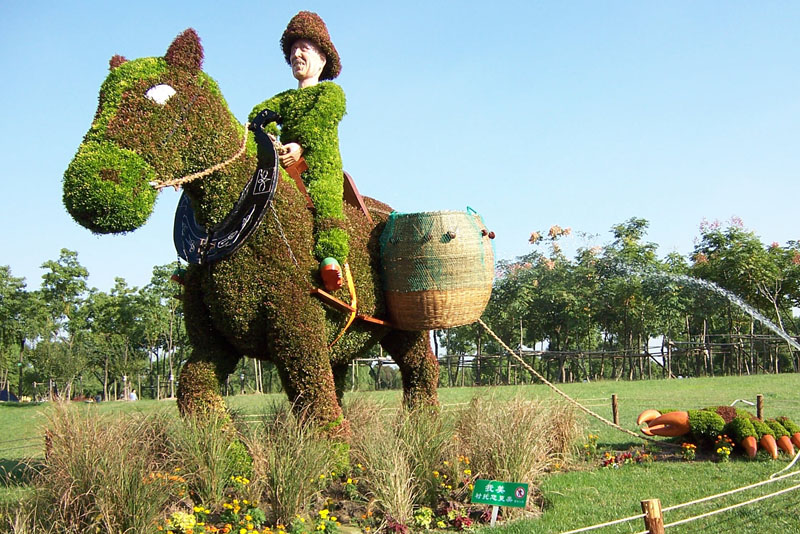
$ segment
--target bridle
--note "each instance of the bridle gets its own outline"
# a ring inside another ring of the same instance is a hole
[[[248,130],[254,132],[255,141],[261,149],[257,168],[243,190],[233,208],[221,222],[208,229],[199,224],[195,218],[190,199],[184,191],[176,209],[173,235],[174,243],[179,256],[191,264],[211,264],[231,254],[243,245],[259,225],[274,196],[279,176],[278,154],[270,136],[263,130],[263,126],[278,119],[278,115],[269,110],[263,110],[245,128],[243,143],[239,152],[227,160],[208,169],[178,179],[160,183],[154,187],[160,188],[170,185],[178,185],[210,174],[226,166],[239,157],[245,150]]]

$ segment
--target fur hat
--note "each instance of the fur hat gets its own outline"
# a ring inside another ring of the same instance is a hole
[[[315,13],[307,11],[301,11],[290,20],[281,38],[280,43],[287,63],[291,64],[290,56],[292,44],[299,39],[307,39],[316,45],[326,56],[326,64],[320,76],[320,80],[331,80],[337,77],[341,70],[340,58],[331,40],[326,26],[323,20]]]

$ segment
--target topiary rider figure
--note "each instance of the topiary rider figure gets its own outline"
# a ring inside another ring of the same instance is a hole
[[[298,82],[298,87],[280,93],[254,107],[250,115],[251,120],[264,108],[278,113],[280,127],[279,138],[283,146],[278,155],[283,168],[290,168],[303,158],[308,166],[302,178],[315,209],[314,224],[315,242],[314,255],[320,262],[320,272],[327,290],[339,289],[342,285],[341,265],[345,264],[349,251],[349,238],[344,228],[344,215],[342,203],[343,187],[343,172],[338,139],[338,124],[345,114],[345,96],[341,87],[330,81],[339,75],[341,68],[339,56],[330,38],[326,25],[316,13],[301,11],[292,18],[282,36],[280,43],[287,63],[291,65],[293,76]],[[278,129],[273,123],[271,133],[278,135]]]

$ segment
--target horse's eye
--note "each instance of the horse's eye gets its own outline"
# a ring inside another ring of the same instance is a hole
[[[145,96],[152,101],[163,106],[177,91],[168,84],[160,84],[150,88],[146,93]]]

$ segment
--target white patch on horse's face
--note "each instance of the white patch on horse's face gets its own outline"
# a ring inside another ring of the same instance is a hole
[[[163,106],[177,91],[168,84],[160,84],[150,88],[145,95],[147,98],[156,103]]]

